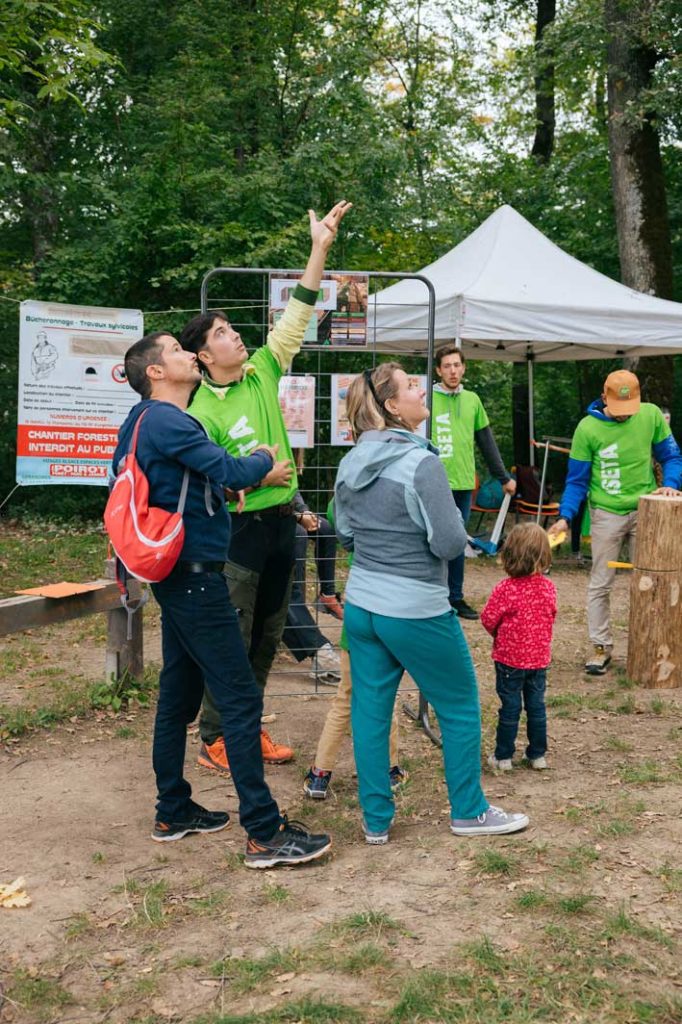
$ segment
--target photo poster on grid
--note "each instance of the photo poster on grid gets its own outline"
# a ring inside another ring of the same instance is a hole
[[[310,375],[285,375],[279,381],[279,402],[290,443],[293,448],[314,448],[315,398],[315,378]]]
[[[367,347],[367,319],[369,279],[366,275],[327,273],[321,282],[317,301],[303,339],[303,345],[314,345],[328,347]],[[283,314],[288,302],[300,280],[300,274],[282,272],[270,275],[270,323],[273,328]]]
[[[353,441],[351,428],[347,417],[346,408],[346,396],[351,383],[359,374],[354,373],[350,374],[331,374],[331,446],[353,446]],[[419,375],[409,374],[408,377],[411,384],[427,390],[427,375]],[[422,437],[426,437],[426,420],[413,432]]]

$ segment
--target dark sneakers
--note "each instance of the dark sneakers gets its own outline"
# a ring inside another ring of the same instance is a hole
[[[450,603],[459,618],[474,620],[480,619],[477,611],[467,603],[464,599],[454,601],[450,600]]]
[[[278,830],[270,840],[263,841],[248,837],[244,865],[251,868],[270,868],[279,865],[295,865],[309,862],[323,856],[332,846],[331,838],[325,834],[313,834],[308,832],[302,823],[290,820],[284,814]]]
[[[190,833],[208,833],[220,831],[228,827],[230,822],[230,818],[228,812],[209,811],[190,800],[186,817],[170,822],[161,821],[157,819],[151,838],[158,842],[165,842],[178,840]]]

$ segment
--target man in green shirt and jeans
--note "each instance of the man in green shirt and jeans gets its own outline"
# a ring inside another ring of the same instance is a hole
[[[440,380],[434,387],[431,424],[432,440],[439,450],[439,456],[445,468],[454,500],[461,513],[465,527],[468,521],[476,478],[474,440],[479,447],[492,476],[500,481],[505,492],[515,494],[516,483],[505,468],[490,427],[488,418],[480,398],[473,392],[464,389],[461,382],[465,372],[466,362],[461,350],[456,344],[446,344],[435,353],[436,372]],[[459,617],[467,619],[478,619],[478,613],[463,599],[464,555],[463,554],[448,564],[449,601]]]
[[[264,689],[284,628],[291,590],[295,537],[294,498],[299,486],[288,436],[279,405],[278,386],[281,377],[299,351],[316,302],[326,258],[341,221],[352,205],[342,200],[321,221],[309,210],[312,245],[307,266],[282,316],[268,336],[267,342],[250,359],[246,347],[223,311],[215,310],[192,318],[179,337],[184,348],[195,353],[204,376],[188,411],[202,422],[210,438],[234,456],[243,456],[262,443],[278,448],[279,460],[258,488],[247,494],[242,512],[233,518],[231,543],[225,571],[233,605],[238,609],[240,626],[257,683]],[[205,690],[199,726],[202,742],[198,763],[226,774],[230,769],[217,710],[209,692]],[[262,734],[263,761],[281,764],[294,758],[290,747],[275,743],[263,729]]]
[[[587,495],[589,500],[592,550],[592,567],[588,586],[587,612],[590,647],[584,670],[591,675],[604,675],[611,661],[613,642],[610,620],[610,596],[616,570],[608,567],[608,562],[617,560],[624,540],[634,545],[636,533],[638,501],[643,495],[651,493],[670,495],[676,494],[682,477],[682,455],[658,405],[641,402],[639,381],[636,375],[626,370],[617,370],[607,376],[602,397],[588,407],[587,414],[578,424],[572,441],[566,485],[560,503],[560,517],[548,531],[550,535],[565,531]],[[662,466],[664,486],[656,488],[652,457]],[[632,545],[629,556],[635,557]]]

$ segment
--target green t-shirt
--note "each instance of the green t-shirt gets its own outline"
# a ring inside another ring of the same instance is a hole
[[[655,490],[657,486],[652,466],[652,446],[665,439],[671,432],[658,406],[648,403],[642,403],[638,412],[623,423],[588,415],[581,420],[574,434],[570,455],[574,459],[591,463],[592,468],[588,493],[590,506],[617,514],[624,515],[636,509],[640,497]]]
[[[204,380],[198,389],[188,411],[202,423],[211,439],[235,457],[247,456],[258,444],[279,445],[277,460],[294,459],[279,403],[278,386],[282,373],[279,363],[268,347],[264,346],[257,350],[245,366],[243,379],[224,386],[217,386]],[[288,502],[299,488],[295,470],[287,487],[264,486],[246,494],[245,511],[256,511]],[[234,511],[236,507],[232,503],[229,510]]]
[[[433,442],[439,450],[439,456],[445,468],[451,490],[474,490],[476,474],[474,451],[474,438],[475,432],[489,425],[489,420],[481,401],[474,392],[462,390],[458,393],[446,393],[434,388],[431,426]]]

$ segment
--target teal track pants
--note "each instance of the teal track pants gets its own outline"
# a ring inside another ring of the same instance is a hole
[[[459,622],[453,611],[428,619],[403,619],[371,613],[346,602],[344,620],[350,647],[352,683],[352,729],[361,805],[366,827],[377,832],[388,828],[394,815],[394,803],[389,780],[389,736],[396,693],[404,670],[410,674],[436,714],[441,730],[446,781],[452,818],[473,818],[487,810],[488,804],[480,785],[480,759],[481,727],[478,689],[472,659]]]

